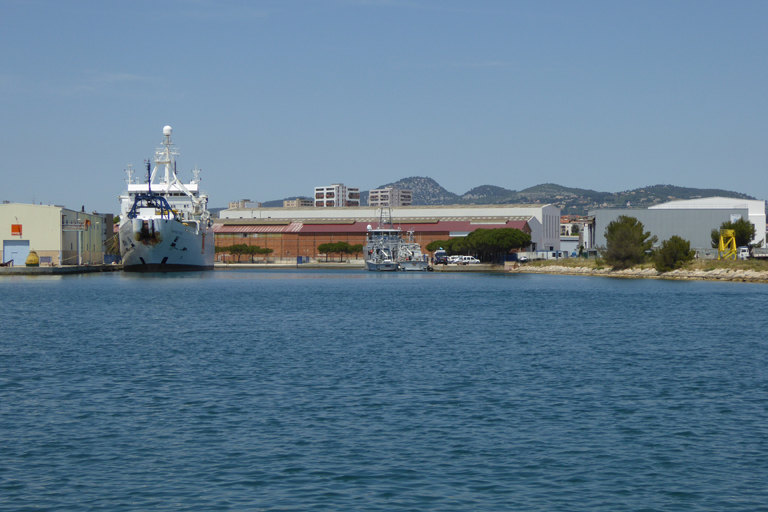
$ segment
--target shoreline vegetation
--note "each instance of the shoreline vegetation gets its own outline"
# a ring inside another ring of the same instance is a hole
[[[683,268],[662,273],[656,270],[650,262],[622,270],[614,270],[601,260],[574,258],[562,260],[535,261],[522,264],[507,262],[507,271],[513,273],[528,273],[595,276],[626,278],[641,278],[679,280],[695,280],[768,283],[768,261],[752,260],[698,260],[687,264]]]

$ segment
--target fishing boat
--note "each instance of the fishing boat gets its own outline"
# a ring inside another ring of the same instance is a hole
[[[382,208],[380,212],[380,218],[377,228],[367,225],[367,237],[365,249],[365,258],[366,268],[371,271],[428,270],[428,262],[422,253],[419,245],[415,242],[412,230],[408,234],[408,238],[404,240],[401,229],[393,226],[391,214],[391,210]]]
[[[146,162],[147,178],[145,183],[139,183],[131,177],[134,171],[128,165],[128,188],[120,197],[121,210],[120,217],[119,242],[124,271],[136,272],[158,272],[212,270],[215,251],[211,216],[207,208],[208,196],[200,190],[199,169],[192,170],[193,179],[185,184],[176,175],[176,157],[180,154],[171,141],[172,128],[166,125],[163,129],[164,138],[161,147],[156,149],[153,170],[151,161]]]

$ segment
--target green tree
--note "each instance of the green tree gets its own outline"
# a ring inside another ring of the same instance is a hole
[[[441,248],[443,248],[447,245],[447,241],[441,240],[436,240],[432,242],[431,242],[425,246],[425,249],[430,252],[433,252]]]
[[[720,229],[732,229],[734,232],[737,247],[745,246],[749,246],[756,236],[755,225],[742,217],[735,221],[728,221],[721,224]],[[711,232],[711,240],[712,248],[718,248],[719,244],[720,230],[714,228]]]
[[[358,259],[358,255],[362,253],[364,248],[363,244],[355,244],[350,247],[351,254],[355,254],[355,259]]]
[[[224,254],[228,254],[229,252],[229,247],[219,246],[215,246],[215,253]]]
[[[336,243],[325,243],[318,245],[317,250],[318,252],[326,255],[326,263],[328,260],[329,255],[335,254]]]
[[[248,254],[249,246],[245,244],[234,244],[228,247],[229,251],[228,251],[231,255],[236,257],[238,264],[240,261],[240,257],[245,254]]]
[[[464,245],[465,249],[479,255],[481,260],[488,261],[497,261],[502,258],[513,249],[519,249],[530,245],[531,239],[530,235],[520,230],[511,228],[484,229],[480,228],[470,233],[466,238]]]
[[[470,249],[467,243],[466,237],[458,237],[454,238],[451,238],[445,241],[443,247],[448,255],[457,255],[468,254]]]
[[[663,241],[660,249],[654,252],[653,257],[655,269],[660,272],[666,272],[681,268],[694,259],[695,252],[690,247],[690,242],[676,235],[667,240]]]
[[[264,256],[264,262],[266,265],[268,255],[274,252],[274,249],[257,247],[257,249],[254,253]]]
[[[260,255],[262,254],[260,246],[245,246],[248,248],[244,250],[244,254],[249,255],[251,258],[251,263],[255,262],[254,261],[253,259],[255,255]]]
[[[620,216],[614,221],[610,222],[606,228],[605,235],[607,247],[603,256],[606,262],[615,270],[622,270],[643,262],[646,257],[646,251],[650,251],[654,243],[658,240],[656,236],[651,236],[650,232],[644,232],[644,225],[634,217]]]
[[[343,242],[338,242],[334,244],[334,252],[340,255],[340,261],[343,261],[343,256],[348,255],[352,253],[352,246],[348,242],[342,241]]]
[[[119,238],[117,233],[111,237],[105,242],[105,251],[107,255],[118,256],[120,255],[119,244]]]

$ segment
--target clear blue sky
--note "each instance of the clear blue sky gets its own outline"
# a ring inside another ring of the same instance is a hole
[[[544,182],[611,192],[656,184],[729,189],[768,199],[768,1],[574,1],[330,0],[223,1],[214,0],[106,1],[0,0],[0,200],[41,202],[115,213],[127,163],[138,169],[162,139],[162,126],[172,125],[183,179],[197,164],[214,207],[242,197],[262,201],[311,193],[314,186],[340,182],[366,190],[407,176],[429,176],[459,195],[476,186],[490,184],[518,190]]]

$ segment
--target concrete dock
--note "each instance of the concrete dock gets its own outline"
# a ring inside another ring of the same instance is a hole
[[[20,266],[0,267],[0,277],[5,276],[11,276],[48,275],[69,275],[90,273],[109,272],[118,271],[122,270],[122,265],[95,265],[91,266],[72,266],[50,267],[32,267]]]

